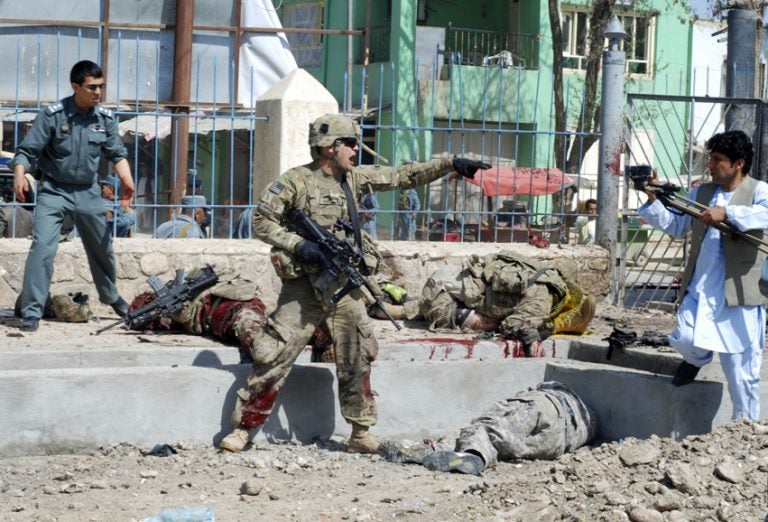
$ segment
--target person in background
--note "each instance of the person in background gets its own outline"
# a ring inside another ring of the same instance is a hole
[[[233,237],[236,239],[251,239],[252,237],[251,222],[252,224],[253,211],[252,207],[246,207],[238,216],[236,226]]]
[[[420,210],[420,201],[417,193],[414,188],[400,191],[398,199],[398,231],[396,239],[401,240],[407,240],[411,241],[415,240],[416,226],[416,220],[417,214]]]
[[[640,216],[653,226],[676,237],[683,237],[691,232],[690,247],[679,293],[681,300],[677,311],[676,328],[669,337],[670,344],[684,357],[672,379],[673,386],[684,386],[693,382],[701,367],[711,362],[714,354],[718,354],[733,406],[732,419],[746,418],[755,422],[760,416],[760,370],[765,342],[765,306],[768,301],[768,282],[760,276],[767,256],[745,241],[736,241],[723,235],[715,226],[726,221],[735,229],[752,234],[762,239],[768,226],[768,184],[749,177],[754,153],[750,138],[743,131],[729,131],[713,135],[705,144],[710,155],[707,164],[712,181],[693,188],[687,197],[706,208],[696,220],[691,215],[669,211],[649,190],[647,202],[638,209]],[[651,184],[659,184],[654,175]]]
[[[113,232],[114,237],[131,237],[132,228],[136,222],[136,215],[132,208],[128,207],[124,207],[120,205],[120,182],[118,177],[114,174],[110,174],[100,181],[101,193],[107,219],[107,223],[110,231]]]
[[[31,186],[26,175],[32,162],[37,161],[37,169],[42,177],[38,184],[32,244],[26,261],[21,297],[22,331],[31,332],[38,330],[53,273],[53,263],[58,247],[63,222],[67,216],[71,216],[82,240],[99,298],[120,316],[127,314],[128,305],[118,292],[116,285],[116,267],[110,232],[108,228],[98,182],[98,169],[102,155],[113,163],[113,169],[123,184],[122,206],[128,207],[134,195],[134,184],[127,158],[128,152],[118,134],[118,119],[112,111],[100,105],[102,91],[105,84],[103,71],[95,62],[85,60],[75,63],[70,72],[72,95],[40,111],[24,139],[18,147],[12,162],[14,173],[14,189],[18,201],[24,203]]]
[[[33,213],[34,209],[35,193],[36,180],[29,174],[25,174],[27,175],[30,188],[25,195],[26,203],[24,204],[14,203],[14,193],[12,187],[4,187],[2,194],[2,202],[0,202],[0,237],[5,238],[27,238],[32,236],[34,217]]]
[[[169,220],[159,225],[154,235],[155,238],[163,239],[174,238],[205,238],[206,236],[201,226],[204,222],[206,213],[205,211],[206,199],[202,196],[184,196],[181,201],[181,213],[175,215]]]
[[[380,209],[376,194],[374,193],[368,193],[361,196],[360,201],[360,205],[359,216],[362,229],[366,231],[373,241],[377,239],[377,214]]]
[[[153,226],[153,210],[151,207],[155,202],[153,173],[150,167],[147,163],[142,161],[138,165],[138,179],[136,193],[136,210],[137,224],[140,231],[145,232],[151,231]]]
[[[199,177],[197,169],[189,169],[187,174],[187,178],[186,195],[191,196],[198,195],[202,195],[202,179]]]
[[[598,209],[596,199],[588,199],[583,206],[587,216],[578,216],[575,222],[575,225],[577,233],[577,243],[583,245],[594,244],[596,233],[596,220]]]

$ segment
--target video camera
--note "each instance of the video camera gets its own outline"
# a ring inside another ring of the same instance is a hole
[[[661,185],[650,185],[649,183],[653,176],[653,170],[651,166],[646,165],[625,166],[625,174],[632,183],[634,189],[640,191],[645,191],[648,186],[652,187],[663,194],[672,194],[680,191],[680,187],[676,185],[669,183]]]

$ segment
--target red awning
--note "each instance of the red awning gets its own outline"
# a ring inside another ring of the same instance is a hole
[[[473,179],[465,178],[467,182],[471,183],[481,188],[485,196],[503,196],[522,195],[539,196],[552,194],[560,191],[563,186],[575,185],[575,179],[565,175],[559,168],[502,167],[492,167],[491,169],[478,171]]]

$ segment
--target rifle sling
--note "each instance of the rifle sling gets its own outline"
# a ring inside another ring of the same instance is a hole
[[[355,199],[347,180],[347,173],[345,173],[341,181],[341,186],[344,192],[347,201],[348,211],[354,234],[355,241],[363,259],[360,268],[364,275],[369,275],[367,266],[364,261],[364,255],[361,230],[358,213],[356,208]]]

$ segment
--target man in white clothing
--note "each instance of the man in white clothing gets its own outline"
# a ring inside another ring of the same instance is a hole
[[[687,197],[706,206],[699,219],[670,212],[650,193],[648,202],[637,211],[645,220],[667,233],[680,238],[691,230],[690,252],[683,277],[676,329],[670,336],[670,343],[684,358],[671,381],[674,386],[682,386],[693,382],[700,368],[711,361],[715,352],[719,353],[733,406],[732,418],[758,419],[760,366],[765,339],[765,305],[768,301],[768,284],[760,282],[761,268],[767,256],[745,241],[735,241],[714,227],[725,221],[734,229],[752,234],[761,239],[768,224],[768,184],[749,177],[753,154],[752,142],[742,131],[729,131],[712,136],[706,144],[709,155],[708,166],[713,182],[697,186]]]
[[[575,224],[578,238],[578,244],[586,245],[595,243],[596,229],[597,205],[597,201],[594,199],[588,199],[584,205],[584,209],[587,215],[577,217]]]

